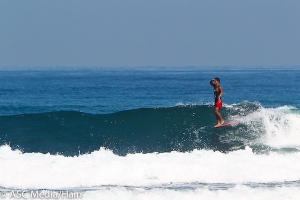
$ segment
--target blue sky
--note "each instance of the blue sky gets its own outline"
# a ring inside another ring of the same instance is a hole
[[[17,0],[13,1],[0,1],[0,67],[45,66],[138,66],[300,66],[300,1],[292,0],[231,0],[225,1],[205,0],[131,0],[127,1],[105,0],[75,0],[53,1],[28,0],[26,1]]]

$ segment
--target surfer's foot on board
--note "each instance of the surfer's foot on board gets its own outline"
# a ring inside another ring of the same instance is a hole
[[[224,124],[224,120],[222,121],[217,123],[214,127],[216,127],[220,126]]]

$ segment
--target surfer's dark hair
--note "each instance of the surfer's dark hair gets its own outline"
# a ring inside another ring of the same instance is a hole
[[[217,80],[220,84],[220,78],[216,77],[216,78],[213,79]]]

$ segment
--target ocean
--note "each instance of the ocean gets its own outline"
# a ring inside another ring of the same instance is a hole
[[[5,199],[137,199],[223,199],[299,199],[300,193],[300,93],[297,89],[300,73],[300,67],[139,67],[99,67],[0,68],[0,198]],[[213,89],[208,82],[218,76],[224,89],[222,114],[225,121],[237,121],[237,125],[215,129],[214,100]]]

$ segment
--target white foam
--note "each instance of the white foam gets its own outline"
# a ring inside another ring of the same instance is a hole
[[[184,103],[182,102],[178,102],[178,104],[177,102],[175,106],[183,107],[187,107],[196,106],[197,104],[196,103],[188,102]]]
[[[267,155],[255,155],[250,148],[243,150],[234,151],[227,154],[204,150],[195,150],[189,153],[173,152],[167,153],[131,154],[124,157],[113,154],[110,150],[101,149],[90,154],[71,157],[66,157],[59,155],[55,155],[36,153],[22,153],[17,150],[13,150],[8,146],[0,146],[0,186],[5,188],[36,189],[44,188],[53,189],[87,187],[93,187],[106,185],[129,186],[152,186],[173,183],[190,183],[194,182],[211,183],[237,183],[260,182],[273,182],[292,181],[300,179],[300,153],[291,153],[286,155],[274,153]]]
[[[154,189],[149,190],[141,189],[128,189],[123,187],[106,189],[102,190],[92,191],[87,192],[83,194],[83,199],[88,200],[100,199],[113,200],[130,200],[163,200],[167,199],[178,200],[197,200],[201,199],[210,200],[231,200],[236,199],[251,200],[255,199],[258,200],[265,199],[280,200],[285,199],[298,200],[299,198],[300,192],[299,188],[292,187],[292,188],[287,187],[279,188],[251,188],[244,186],[239,186],[226,190],[222,190],[212,191],[207,189],[185,190],[178,190]]]
[[[260,135],[261,142],[270,146],[275,147],[293,147],[300,148],[300,116],[297,109],[287,106],[275,108],[262,108],[257,111],[239,119],[243,123],[248,124],[249,134],[255,134]]]

